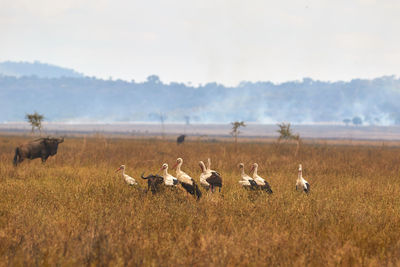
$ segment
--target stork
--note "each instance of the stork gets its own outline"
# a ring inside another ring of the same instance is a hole
[[[202,171],[202,172],[200,176],[200,183],[206,190],[211,189],[211,192],[214,192],[214,187],[219,187],[219,192],[221,192],[222,183],[222,179],[219,173],[213,170],[210,170],[210,165],[211,163],[209,158],[208,160],[208,164],[207,169],[205,166],[203,161],[198,162],[200,167]]]
[[[298,177],[296,183],[296,191],[300,189],[301,190],[308,194],[310,190],[310,186],[308,182],[302,177],[302,164],[299,164],[298,175]]]
[[[166,163],[164,163],[161,168],[161,169],[163,172],[164,184],[167,186],[175,187],[179,182],[177,178],[168,173],[168,164]]]
[[[126,174],[125,173],[125,165],[121,165],[115,172],[117,172],[121,170],[122,170],[122,175],[125,181],[128,185],[133,186],[138,184],[135,180],[135,179]]]
[[[203,161],[200,161],[199,163],[200,169],[201,167],[202,173],[200,175],[200,184],[204,189],[208,190],[210,189],[210,185],[207,181],[207,179],[210,175],[209,171],[208,173],[207,171]]]
[[[239,167],[241,174],[241,180],[239,180],[239,185],[240,183],[243,187],[253,189],[257,187],[257,183],[251,177],[246,174],[245,175],[244,168],[244,164],[240,162]]]
[[[207,167],[206,165],[207,168],[206,169],[211,172],[211,161],[209,157],[207,160]]]
[[[254,171],[253,174],[253,179],[257,184],[260,189],[265,190],[268,194],[272,194],[273,192],[269,184],[266,180],[259,176],[257,172],[258,170],[258,165],[259,164],[255,163],[252,166],[252,170],[251,168],[250,172]]]
[[[176,177],[181,184],[184,189],[189,193],[197,197],[198,201],[202,195],[201,191],[200,190],[194,180],[187,174],[181,170],[181,167],[183,163],[183,159],[179,157],[176,161],[176,163],[173,168],[174,170],[176,167]]]

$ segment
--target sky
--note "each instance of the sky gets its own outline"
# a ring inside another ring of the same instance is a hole
[[[299,80],[305,77],[327,81],[348,80],[355,78],[373,78],[385,75],[400,75],[400,1],[396,0],[272,0],[249,0],[245,1],[231,0],[155,0],[139,1],[117,0],[0,0],[0,61],[38,61],[74,69],[87,75],[107,79],[111,77],[115,79],[142,81],[152,74],[158,75],[164,83],[173,81],[197,84],[216,82],[228,85],[235,85],[242,81],[272,81],[277,83],[292,80]]]

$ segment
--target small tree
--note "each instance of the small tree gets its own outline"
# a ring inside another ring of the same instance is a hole
[[[231,135],[235,138],[235,142],[237,145],[237,138],[240,133],[239,128],[242,127],[246,127],[245,123],[243,122],[245,121],[234,121],[236,122],[231,122],[232,128],[232,130]]]
[[[289,140],[295,140],[299,139],[299,134],[293,134],[290,123],[278,123],[279,130],[276,131],[280,134],[278,141],[282,140],[280,139]]]
[[[347,127],[350,123],[352,121],[348,118],[347,118],[343,120],[343,124],[344,122]]]
[[[185,123],[186,125],[190,125],[190,116],[186,116],[188,115],[184,116]]]
[[[26,114],[25,119],[31,124],[32,128],[31,132],[33,133],[35,128],[37,128],[41,134],[42,124],[43,119],[44,121],[44,117],[43,115],[36,112],[36,111],[32,114]]]
[[[352,119],[353,124],[357,126],[362,124],[362,119],[359,117],[357,116]]]
[[[161,125],[162,134],[162,138],[164,138],[165,132],[165,130],[164,123],[167,117],[165,114],[161,113],[159,114],[159,118]]]
[[[277,126],[279,127],[279,130],[276,131],[281,135],[278,138],[278,142],[279,144],[282,139],[287,140],[295,140],[297,144],[295,155],[296,156],[297,156],[299,149],[301,140],[299,134],[293,134],[290,123],[286,123],[288,124],[282,122],[282,123],[279,124],[278,122]]]
[[[184,132],[186,135],[186,127],[190,125],[190,116],[186,116],[188,115],[184,116],[185,123],[184,128]]]

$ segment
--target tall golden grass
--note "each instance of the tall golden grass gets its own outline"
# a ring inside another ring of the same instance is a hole
[[[239,143],[236,148],[234,143],[219,143],[189,142],[179,147],[172,141],[100,138],[78,138],[68,139],[60,145],[58,153],[43,166],[39,160],[25,161],[15,169],[12,165],[14,147],[27,140],[21,137],[4,137],[0,138],[0,265],[37,265],[85,265],[204,266],[289,266],[354,265],[365,266],[400,265],[400,148],[384,146],[347,146],[308,143],[302,146],[297,156],[294,157],[295,145],[279,145],[268,143]],[[184,160],[182,169],[198,181],[200,172],[198,161],[212,158],[212,168],[222,173],[224,184],[221,193],[207,194],[199,201],[180,192],[166,191],[156,195],[146,194],[140,189],[129,187],[114,170],[122,164],[127,166],[127,173],[137,179],[143,189],[147,185],[140,177],[141,172],[156,173],[165,161],[171,165],[181,156]],[[252,162],[260,164],[259,174],[267,179],[275,194],[246,191],[238,185],[239,175],[237,166],[238,162],[245,162],[247,172]],[[295,191],[298,163],[303,163],[303,174],[312,186],[310,195]]]

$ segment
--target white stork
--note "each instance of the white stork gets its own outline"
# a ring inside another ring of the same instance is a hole
[[[240,184],[244,187],[253,189],[257,187],[257,183],[251,177],[246,174],[245,175],[244,168],[244,164],[240,162],[239,167],[241,174],[241,180],[239,180],[239,184]]]
[[[258,187],[270,194],[274,193],[273,192],[269,184],[266,180],[259,176],[257,172],[258,170],[258,165],[259,164],[255,163],[252,165],[252,169],[249,172],[254,171],[253,174],[253,180],[257,183]]]
[[[164,163],[161,168],[162,171],[163,169],[163,172],[164,184],[168,186],[172,186],[174,187],[179,183],[178,179],[173,176],[172,175],[168,173],[168,164],[166,163]]]
[[[181,167],[183,163],[183,159],[179,157],[176,161],[176,163],[173,168],[174,170],[176,167],[176,177],[181,184],[184,189],[189,193],[197,197],[199,200],[202,194],[200,190],[194,180],[187,174],[181,170]]]
[[[199,163],[200,169],[201,167],[202,173],[200,175],[200,184],[204,189],[208,190],[210,189],[210,185],[207,181],[207,179],[210,175],[209,171],[208,173],[207,171],[203,161],[200,161]]]
[[[208,160],[208,164],[207,169],[205,166],[203,161],[198,162],[200,167],[202,171],[202,172],[200,176],[200,183],[206,190],[211,189],[211,192],[214,192],[214,187],[219,187],[219,192],[221,191],[222,183],[222,179],[219,173],[215,171],[210,169],[210,166],[211,162],[209,158]]]
[[[211,161],[209,157],[207,160],[207,164],[206,169],[211,172]]]
[[[301,190],[308,194],[310,190],[310,186],[308,182],[302,177],[302,165],[300,164],[299,163],[298,176],[296,183],[296,191],[300,189]]]
[[[135,179],[126,174],[125,173],[125,165],[121,165],[115,172],[117,172],[121,170],[122,170],[122,175],[126,183],[131,186],[139,184],[135,181]]]

